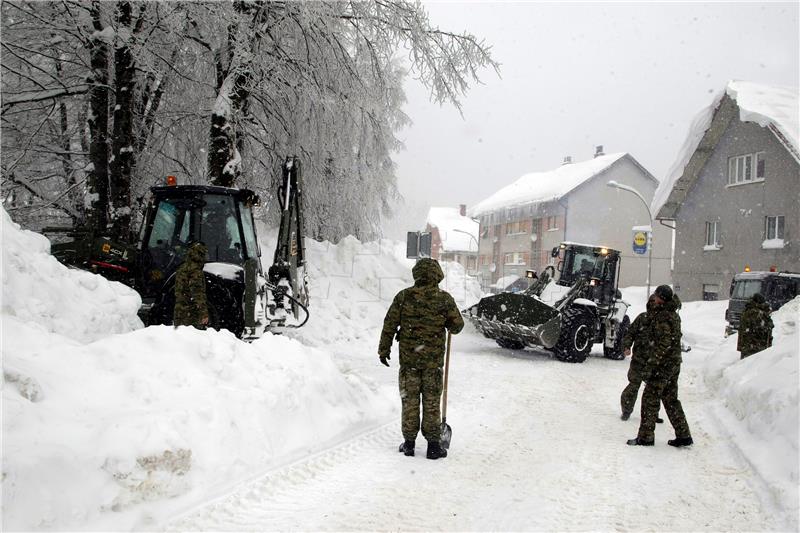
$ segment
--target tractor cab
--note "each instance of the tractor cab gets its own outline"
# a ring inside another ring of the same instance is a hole
[[[600,305],[611,305],[617,298],[616,293],[617,289],[620,252],[606,247],[594,246],[565,242],[552,249],[551,257],[559,259],[557,267],[560,273],[556,283],[563,287],[572,287],[582,278],[586,283],[583,297],[593,301]]]
[[[142,297],[144,310],[152,310],[156,315],[149,317],[149,323],[170,323],[173,302],[164,301],[164,296],[173,292],[165,289],[173,286],[175,273],[182,262],[189,245],[194,242],[203,242],[208,250],[206,275],[221,279],[211,286],[225,285],[225,280],[242,282],[245,262],[253,258],[260,272],[260,252],[257,242],[252,209],[259,199],[251,190],[210,186],[190,186],[151,187],[152,198],[147,207],[137,247],[137,277],[135,285]]]

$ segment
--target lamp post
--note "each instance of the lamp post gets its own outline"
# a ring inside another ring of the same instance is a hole
[[[479,244],[477,239],[470,233],[466,231],[457,229],[453,229],[452,231],[465,234],[469,236],[476,244],[476,253],[479,254]],[[467,297],[467,269],[465,266],[464,287],[464,304],[466,307],[467,301],[466,303]],[[476,269],[477,267],[477,255],[476,257]],[[468,259],[467,262],[468,265]]]
[[[650,293],[651,279],[652,254],[653,242],[653,219],[649,204],[647,202],[643,196],[633,187],[621,184],[614,180],[612,180],[607,182],[607,186],[618,189],[630,192],[636,195],[642,202],[644,204],[648,214],[650,222],[649,240],[648,247],[648,263],[647,286],[647,291],[646,298],[649,298]]]

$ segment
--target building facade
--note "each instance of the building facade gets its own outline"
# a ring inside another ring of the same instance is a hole
[[[737,98],[742,99],[752,87],[748,84],[733,82],[713,112],[710,124],[671,188],[666,203],[658,209],[658,218],[674,220],[676,227],[673,282],[676,291],[684,301],[727,299],[733,275],[746,270],[773,270],[800,272],[800,157],[797,151],[797,139],[775,127],[773,122],[765,121],[762,113],[758,123],[740,118],[751,110],[739,106]],[[777,89],[773,96],[777,101],[794,100],[795,121],[797,113],[797,90],[788,95]],[[771,95],[769,88],[758,86],[760,97]]]
[[[621,251],[620,286],[647,285],[648,256],[633,253],[633,227],[650,225],[647,206],[633,194],[609,187],[607,183],[612,180],[637,189],[649,203],[658,184],[654,177],[629,154],[598,154],[593,160],[566,164],[553,171],[527,175],[475,206],[471,213],[480,220],[480,233],[478,268],[482,285],[486,291],[500,279],[516,276],[524,277],[527,269],[540,271],[552,262],[550,251],[564,241],[606,246]],[[653,235],[652,276],[651,285],[669,282],[672,230],[656,224]]]

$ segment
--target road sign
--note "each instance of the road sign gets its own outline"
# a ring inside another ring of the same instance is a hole
[[[633,252],[639,254],[644,254],[647,252],[648,242],[648,233],[644,231],[634,231],[633,238]]]

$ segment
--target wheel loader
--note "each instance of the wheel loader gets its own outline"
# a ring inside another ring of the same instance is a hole
[[[537,278],[526,291],[519,293],[508,292],[486,297],[461,313],[488,338],[494,339],[500,347],[517,350],[526,347],[542,347],[552,352],[557,359],[567,362],[584,362],[595,343],[603,343],[604,356],[611,359],[623,359],[622,339],[630,324],[627,314],[628,304],[622,300],[618,285],[620,266],[620,252],[607,247],[567,242],[563,242],[550,252],[554,264],[544,269],[541,274],[530,271],[531,277]]]

